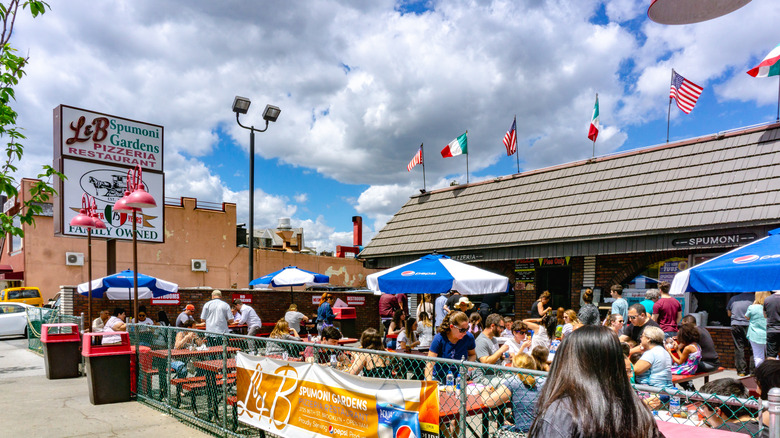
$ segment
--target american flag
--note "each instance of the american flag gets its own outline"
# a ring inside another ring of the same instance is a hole
[[[703,88],[686,79],[673,70],[669,97],[676,99],[677,106],[685,113],[688,114],[692,111],[703,89]]]
[[[420,148],[418,151],[414,156],[407,166],[407,170],[410,171],[418,164],[419,164],[423,163],[422,146],[422,144]]]
[[[513,155],[516,151],[516,118],[515,118],[512,125],[511,129],[504,135],[503,143],[506,148],[507,154],[509,156]]]

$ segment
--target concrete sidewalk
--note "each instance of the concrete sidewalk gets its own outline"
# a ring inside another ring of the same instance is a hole
[[[27,339],[2,339],[0,343],[0,420],[3,436],[48,437],[155,437],[159,436],[174,437],[206,437],[210,436],[181,423],[169,416],[137,402],[120,403],[94,406],[90,403],[86,377],[52,380],[46,378],[43,358],[26,349]]]

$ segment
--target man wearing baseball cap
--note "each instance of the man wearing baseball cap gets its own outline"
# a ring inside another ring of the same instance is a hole
[[[193,315],[195,311],[195,306],[192,304],[187,304],[183,312],[178,315],[176,322],[176,327],[184,327],[184,323],[188,320],[195,322]]]

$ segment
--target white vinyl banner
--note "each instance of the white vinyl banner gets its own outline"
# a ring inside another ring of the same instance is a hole
[[[437,437],[439,419],[438,382],[370,378],[355,376],[315,363],[286,361],[250,355],[240,352],[237,355],[237,409],[239,421],[275,434],[292,438],[333,437]]]

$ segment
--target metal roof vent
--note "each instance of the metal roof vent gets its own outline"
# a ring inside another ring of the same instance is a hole
[[[291,229],[291,225],[290,218],[280,218],[278,224],[277,229],[282,230],[289,230]]]

